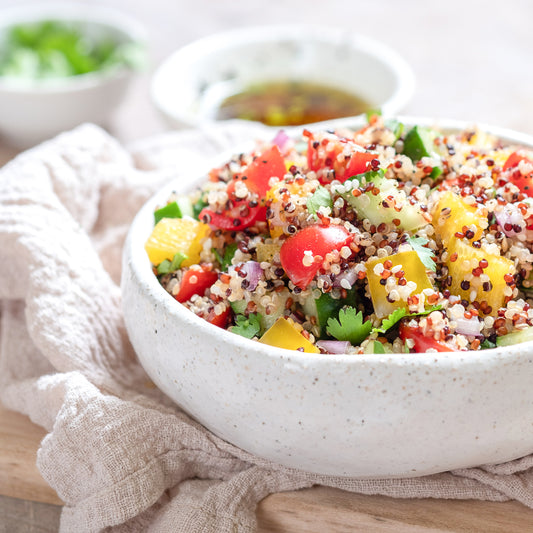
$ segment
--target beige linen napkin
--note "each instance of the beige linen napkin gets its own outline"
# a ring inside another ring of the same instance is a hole
[[[37,464],[42,474],[65,503],[61,519],[61,531],[78,533],[102,531],[123,532],[252,532],[256,528],[255,504],[270,493],[321,484],[367,494],[381,494],[396,497],[474,498],[497,501],[515,499],[533,508],[533,456],[501,465],[470,469],[413,479],[360,480],[311,475],[267,463],[217,438],[187,416],[154,388],[138,363],[126,335],[121,314],[119,282],[121,246],[130,221],[147,197],[164,183],[180,174],[184,179],[219,151],[234,147],[242,141],[265,134],[264,129],[232,123],[205,131],[175,133],[147,141],[128,152],[101,129],[87,124],[21,155],[0,171],[0,297],[1,303],[0,358],[0,400],[9,408],[25,413],[49,431],[38,453]]]

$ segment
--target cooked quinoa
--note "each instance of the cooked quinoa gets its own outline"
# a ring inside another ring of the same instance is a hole
[[[311,132],[303,130],[301,138],[289,138],[281,131],[271,143],[259,143],[253,153],[239,154],[219,168],[213,169],[204,185],[187,198],[174,193],[156,213],[157,223],[146,247],[161,285],[182,305],[213,324],[258,341],[300,351],[331,353],[386,353],[479,350],[533,339],[533,304],[529,296],[533,286],[533,154],[476,129],[451,134],[419,126],[405,128],[400,122],[373,116],[365,127],[356,131],[345,129]]]

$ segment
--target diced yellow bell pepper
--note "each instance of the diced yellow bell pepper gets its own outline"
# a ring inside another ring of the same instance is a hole
[[[269,203],[272,214],[268,221],[269,225],[270,234],[272,238],[276,238],[282,235],[285,229],[289,226],[288,217],[291,217],[291,214],[286,213],[282,207],[282,194],[278,191],[283,188],[288,190],[291,195],[296,195],[304,198],[310,196],[315,187],[307,182],[302,184],[296,183],[287,183],[281,180],[268,190],[266,194],[266,198]]]
[[[481,226],[483,219],[476,212],[476,208],[468,204],[459,196],[451,191],[445,191],[442,194],[433,212],[433,225],[436,233],[446,245],[453,237],[456,232],[462,232],[463,226],[476,227],[474,236],[471,240],[478,240],[481,236],[484,230]],[[443,215],[443,208],[447,214]]]
[[[402,299],[390,303],[387,299],[389,291],[387,286],[380,283],[382,276],[374,272],[374,269],[378,263],[382,264],[389,260],[392,264],[391,268],[401,265],[405,280],[416,283],[416,288],[410,295],[419,295],[424,289],[433,288],[426,272],[426,268],[420,259],[416,251],[407,251],[381,258],[376,258],[368,260],[366,264],[369,290],[376,315],[380,318],[386,317],[395,310],[403,307],[407,307],[407,301]]]
[[[503,278],[507,274],[515,275],[515,267],[512,261],[502,256],[487,254],[481,249],[477,249],[458,239],[453,239],[448,248],[448,259],[446,263],[449,275],[452,279],[452,283],[448,288],[453,295],[457,295],[469,302],[474,300],[481,304],[484,300],[492,308],[491,312],[484,314],[496,315],[498,309],[504,305],[505,301],[504,291],[506,284]],[[479,262],[484,259],[488,265],[482,270],[490,279],[489,284],[484,286],[483,278],[473,275],[471,281],[464,278],[479,266]],[[475,299],[471,300],[472,291],[476,292]]]
[[[305,353],[320,353],[320,350],[301,334],[291,321],[281,316],[263,335],[259,340],[259,342],[270,345],[291,350],[295,350],[302,348]]]
[[[210,231],[209,226],[203,223],[188,217],[182,218],[164,218],[157,223],[145,245],[145,249],[148,254],[151,263],[157,266],[165,259],[171,261],[176,253],[182,253],[187,255],[187,259],[182,262],[182,266],[189,266],[196,264],[200,261],[200,254],[202,247],[201,241]]]

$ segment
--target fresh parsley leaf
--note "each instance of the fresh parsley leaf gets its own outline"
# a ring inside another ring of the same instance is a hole
[[[238,247],[237,243],[232,243],[227,245],[225,249],[224,256],[222,256],[217,250],[213,248],[212,250],[214,254],[221,266],[221,271],[226,271],[231,264],[234,255]]]
[[[164,260],[158,265],[157,270],[158,275],[168,274],[177,270],[180,268],[183,261],[189,257],[186,254],[179,252],[174,255],[174,256],[172,261]]]
[[[436,263],[432,260],[435,255],[433,251],[425,246],[429,241],[427,239],[420,237],[409,237],[407,241],[410,244],[414,251],[416,251],[421,261],[427,269],[432,271],[436,271]]]
[[[350,307],[340,310],[338,319],[329,318],[327,324],[327,332],[338,340],[343,341],[348,341],[353,345],[358,345],[369,335],[372,328],[371,320],[363,323],[363,316],[361,311],[357,312],[355,308]]]
[[[383,344],[379,341],[373,341],[373,353],[376,354],[383,354],[385,353],[385,349]]]
[[[320,207],[327,207],[332,208],[333,205],[331,196],[329,192],[326,188],[322,186],[318,186],[314,193],[308,198],[307,203],[307,208],[309,212],[315,215]]]
[[[403,318],[405,317],[409,318],[417,316],[424,316],[429,314],[434,311],[440,310],[443,307],[439,305],[434,305],[419,313],[414,313],[408,314],[406,308],[399,308],[394,311],[387,317],[383,320],[381,326],[376,328],[372,328],[372,333],[380,333],[384,334]]]
[[[247,338],[251,339],[259,333],[260,329],[260,315],[257,313],[252,313],[247,317],[243,315],[236,315],[235,320],[236,325],[231,328],[231,331],[240,335]]]
[[[376,328],[373,328],[372,332],[383,333],[381,334],[385,333],[404,317],[407,315],[407,309],[404,307],[395,310],[387,317],[383,319],[381,326]]]

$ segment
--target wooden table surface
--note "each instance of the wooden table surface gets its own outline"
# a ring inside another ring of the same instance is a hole
[[[355,0],[333,0],[317,3],[306,0],[251,0],[244,2],[229,0],[149,0],[101,0],[105,4],[126,11],[145,24],[150,42],[151,65],[135,82],[128,96],[109,124],[109,131],[125,143],[166,131],[149,101],[149,80],[155,66],[175,49],[195,39],[214,32],[247,25],[299,22],[345,28],[376,38],[397,49],[413,67],[417,80],[416,92],[404,114],[462,119],[472,123],[488,123],[533,134],[533,82],[531,26],[533,6],[528,0],[486,1],[482,3],[453,0],[423,3],[416,0],[367,2]],[[292,533],[337,532],[533,532],[533,511],[515,502],[496,503],[472,501],[404,500],[352,494],[333,489],[318,487],[301,491],[270,495],[258,507],[259,531]],[[40,476],[35,466],[35,455],[45,432],[26,417],[0,407],[0,532],[54,532],[58,530],[61,501]],[[0,143],[0,165],[19,152],[4,138]],[[0,0],[0,8],[18,4],[20,0]]]

